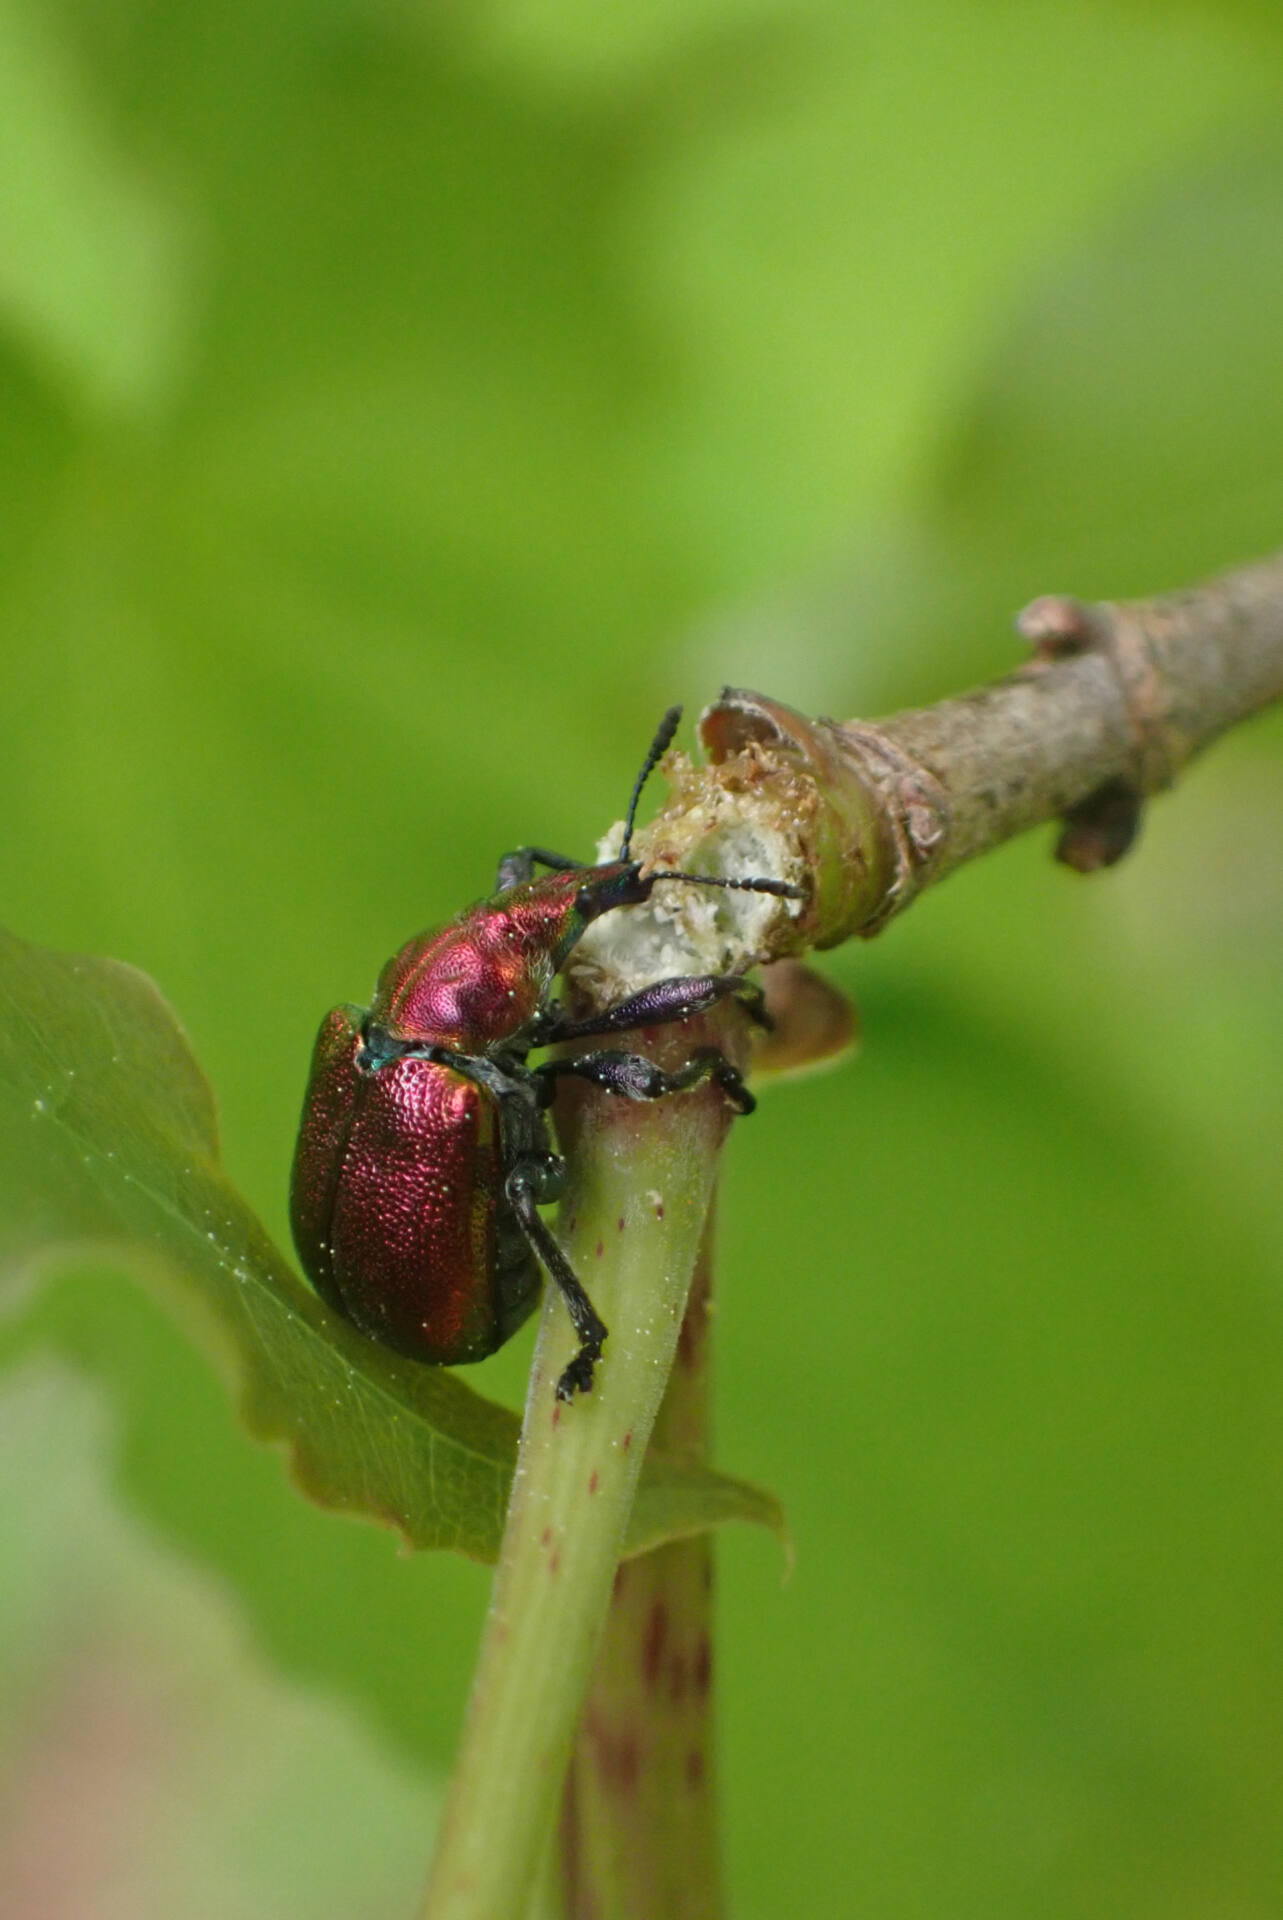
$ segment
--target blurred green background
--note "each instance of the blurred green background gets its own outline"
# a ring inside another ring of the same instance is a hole
[[[586,852],[621,804],[658,712],[733,681],[839,716],[941,697],[1016,660],[1009,615],[1038,591],[1124,596],[1172,586],[1283,543],[1283,24],[1272,6],[741,0],[474,0],[466,6],[411,0],[0,0],[0,915],[27,938],[131,959],[170,995],[220,1095],[229,1167],[277,1234],[311,1035],[327,1005],[365,996],[389,951],[488,888],[496,854],[527,839]],[[1283,1886],[1283,1196],[1278,1175],[1283,1103],[1283,722],[1269,716],[1218,748],[1151,815],[1137,856],[1089,884],[1052,866],[1044,836],[980,862],[877,941],[825,962],[861,1004],[866,1048],[856,1065],[774,1090],[731,1144],[723,1220],[719,1459],[781,1492],[797,1533],[793,1579],[766,1538],[723,1541],[720,1678],[729,1878],[737,1915],[1266,1920]],[[307,1509],[233,1425],[221,1387],[139,1294],[86,1272],[52,1287],[10,1342],[0,1401],[0,1908],[15,1920],[403,1916],[412,1910],[486,1598],[485,1572]],[[521,1341],[472,1377],[515,1403],[528,1347]]]

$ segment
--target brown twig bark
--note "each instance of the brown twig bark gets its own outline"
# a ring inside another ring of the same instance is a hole
[[[649,861],[726,873],[764,872],[806,884],[809,899],[801,914],[776,905],[725,949],[722,962],[741,966],[876,933],[926,887],[980,854],[1042,822],[1064,820],[1057,856],[1082,872],[1113,863],[1135,839],[1142,801],[1173,783],[1189,759],[1228,728],[1283,695],[1283,555],[1178,593],[1140,602],[1086,604],[1064,596],[1039,598],[1019,615],[1017,627],[1034,646],[1034,658],[1002,680],[924,709],[901,712],[879,722],[811,720],[762,695],[729,688],[701,717],[700,732],[712,764],[696,770],[678,754],[669,761],[674,797],[645,842]]]

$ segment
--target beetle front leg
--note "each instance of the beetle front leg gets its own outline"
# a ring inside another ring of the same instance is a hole
[[[503,856],[497,869],[496,892],[503,892],[514,886],[528,884],[533,880],[535,865],[541,865],[553,871],[572,871],[582,866],[582,861],[541,848],[529,846],[517,849]]]
[[[599,1360],[608,1331],[544,1220],[538,1214],[537,1205],[559,1199],[564,1182],[564,1163],[554,1155],[520,1160],[507,1175],[505,1187],[506,1198],[542,1265],[561,1291],[581,1346],[558,1380],[556,1391],[558,1399],[568,1402],[576,1391],[587,1393],[591,1388],[595,1363]]]
[[[742,976],[732,974],[708,976],[677,976],[656,982],[596,1014],[577,1020],[566,1018],[554,1004],[546,1026],[540,1035],[539,1044],[624,1032],[640,1027],[678,1022],[708,1010],[724,997],[735,996],[755,1023],[768,1029],[772,1026],[761,987]]]
[[[757,1103],[737,1069],[715,1047],[699,1049],[683,1067],[668,1072],[644,1056],[616,1050],[603,1050],[549,1062],[535,1069],[533,1076],[548,1093],[549,1105],[557,1077],[576,1076],[617,1096],[637,1101],[655,1099],[691,1089],[705,1079],[714,1079],[740,1114],[752,1113]]]

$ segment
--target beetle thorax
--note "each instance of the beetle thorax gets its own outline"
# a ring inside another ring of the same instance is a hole
[[[527,916],[481,905],[437,933],[412,939],[382,972],[371,1011],[374,1020],[395,1039],[438,1045],[462,1052],[482,1053],[505,1046],[528,1027],[547,997],[553,981],[554,957]]]

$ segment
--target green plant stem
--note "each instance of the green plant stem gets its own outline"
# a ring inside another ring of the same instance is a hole
[[[565,1247],[611,1330],[593,1392],[562,1406],[553,1387],[575,1344],[564,1306],[550,1287],[537,1343],[512,1498],[460,1758],[450,1787],[424,1910],[424,1920],[518,1920],[527,1911],[563,1785],[577,1720],[603,1627],[638,1475],[673,1361],[728,1114],[723,1095],[708,1086],[678,1098],[642,1104],[573,1092],[558,1125],[571,1153],[572,1183],[563,1206]],[[664,1035],[646,1050],[664,1064],[715,1035],[710,1023]],[[728,1029],[723,1016],[715,1036],[724,1042]]]
[[[566,1783],[562,1812],[562,1862],[566,1920],[657,1920],[657,1916],[681,1915],[683,1920],[716,1920],[722,1909],[713,1745],[712,1676],[713,1538],[706,1532],[621,1564]],[[653,1444],[673,1457],[708,1457],[714,1209],[710,1206],[672,1374],[655,1426]]]

